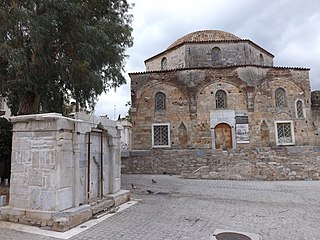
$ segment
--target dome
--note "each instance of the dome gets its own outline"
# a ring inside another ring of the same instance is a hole
[[[198,31],[190,33],[180,38],[171,44],[167,49],[167,50],[183,43],[192,42],[201,42],[220,41],[240,40],[242,40],[241,39],[233,34],[219,30],[205,30],[201,31]]]

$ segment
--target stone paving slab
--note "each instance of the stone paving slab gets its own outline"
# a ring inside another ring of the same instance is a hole
[[[95,225],[70,239],[78,240],[85,240],[89,239],[98,240],[103,239],[118,240],[174,240],[178,239],[191,240],[211,240],[217,228],[232,231],[250,233],[260,237],[260,240],[320,240],[320,181],[277,181],[273,182],[245,181],[201,180],[182,179],[178,176],[160,175],[122,175],[122,189],[130,189],[133,198],[139,200],[136,204]],[[0,228],[0,239],[21,239],[25,240],[38,239],[49,240],[58,239],[22,232]],[[150,195],[147,190],[154,192]],[[157,183],[152,183],[153,178]]]

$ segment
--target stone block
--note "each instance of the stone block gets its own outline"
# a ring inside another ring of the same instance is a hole
[[[316,146],[316,148],[315,146],[313,150],[316,152],[320,152],[320,146]]]
[[[121,190],[116,193],[112,194],[108,194],[106,197],[106,199],[113,200],[114,202],[114,206],[116,207],[124,203],[129,201],[130,199],[130,191],[128,190]]]
[[[0,207],[7,205],[6,196],[5,195],[1,195],[0,198]]]
[[[71,187],[67,187],[62,189],[61,189],[57,191],[57,197],[56,195],[57,201],[57,206],[56,204],[57,209],[54,209],[58,211],[59,211],[67,209],[72,207],[73,195],[72,189]]]
[[[197,149],[195,152],[195,157],[205,157],[207,155],[207,151],[203,149]]]
[[[295,153],[299,153],[303,151],[303,147],[299,146],[294,146],[286,148],[288,149],[288,153],[295,154]]]
[[[41,131],[39,132],[37,131],[33,133],[33,136],[37,138],[52,138],[56,135],[55,134],[53,131]]]
[[[32,170],[32,168],[28,170],[28,185],[31,186],[35,186],[42,187],[43,185],[42,173],[43,173],[42,169],[37,168],[33,168]]]
[[[59,139],[72,140],[73,135],[72,132],[67,130],[68,131],[64,130],[63,131],[59,131],[57,134],[57,139]]]
[[[91,206],[92,213],[93,215],[103,211],[112,207],[115,203],[113,199],[105,199],[101,200],[92,205]]]
[[[39,187],[29,187],[29,190],[30,202],[29,206],[25,206],[26,209],[37,209],[41,208],[42,204],[40,202],[40,192],[41,188]]]
[[[304,165],[304,163],[300,162],[293,162],[290,164],[295,165]]]
[[[38,201],[39,201],[37,205],[34,205],[38,207],[36,208],[39,209],[46,211],[54,211],[61,210],[57,207],[56,202],[56,191],[49,190],[45,191],[41,190],[40,193],[40,197],[39,195]]]
[[[133,150],[130,152],[130,156],[135,157],[142,157],[149,156],[151,151],[149,150]]]
[[[84,205],[77,207],[73,208],[57,213],[53,215],[53,223],[52,230],[57,231],[65,231],[78,225],[91,219],[92,217],[92,211],[90,205]]]
[[[15,208],[14,208],[10,206],[4,206],[6,207],[1,207],[0,209],[1,215],[5,215],[18,216],[24,216],[26,212],[26,210],[25,209]]]
[[[209,173],[210,179],[214,179],[218,178],[219,175],[218,172],[212,171],[210,172]]]
[[[31,143],[30,138],[24,137],[22,138],[21,137],[17,138],[14,142],[14,149],[17,150],[21,151],[26,150],[30,150],[31,148]]]
[[[53,211],[49,211],[33,210],[26,210],[26,218],[40,221],[46,221],[50,220],[55,212]]]
[[[130,151],[126,150],[121,150],[121,158],[126,158],[130,157]]]
[[[268,162],[268,165],[279,165],[279,163],[275,162]]]

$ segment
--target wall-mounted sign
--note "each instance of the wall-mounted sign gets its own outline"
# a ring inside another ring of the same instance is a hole
[[[236,137],[237,143],[249,143],[249,132],[248,117],[248,113],[245,111],[237,111],[235,112],[236,128]]]

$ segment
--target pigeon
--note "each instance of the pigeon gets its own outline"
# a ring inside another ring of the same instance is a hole
[[[158,183],[153,179],[152,179],[152,183],[155,183],[153,184]]]
[[[153,194],[154,192],[150,190],[146,190],[149,194]]]
[[[132,183],[131,182],[131,187],[134,189],[136,189],[136,186]]]

